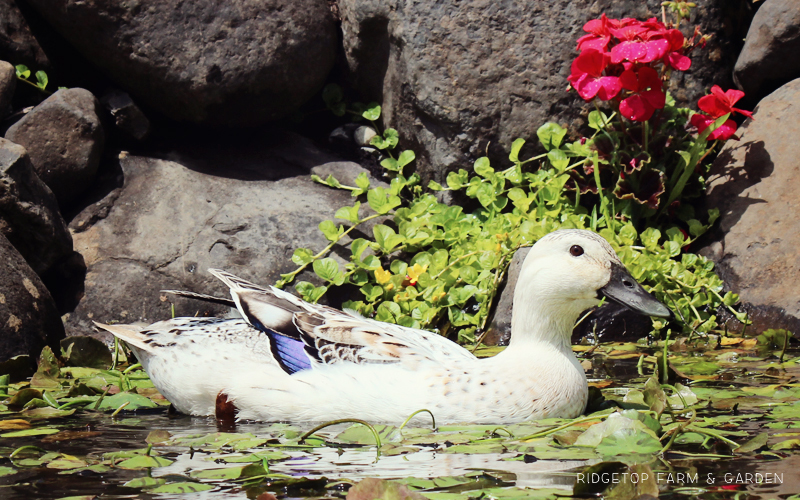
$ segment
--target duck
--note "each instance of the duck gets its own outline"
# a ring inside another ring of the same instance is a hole
[[[633,278],[605,238],[585,229],[561,229],[543,236],[531,248],[522,265],[514,292],[509,346],[493,357],[479,358],[460,345],[436,333],[368,319],[355,312],[309,303],[275,287],[263,287],[216,268],[208,271],[230,288],[231,301],[189,292],[185,295],[231,304],[237,308],[242,318],[174,318],[146,326],[95,323],[99,327],[126,342],[160,393],[182,414],[219,417],[220,407],[234,410],[236,420],[304,422],[320,422],[350,418],[398,424],[421,408],[430,411],[438,423],[506,424],[553,417],[574,418],[584,413],[589,393],[585,372],[571,348],[571,333],[578,317],[605,297],[644,315],[670,318],[672,313]]]

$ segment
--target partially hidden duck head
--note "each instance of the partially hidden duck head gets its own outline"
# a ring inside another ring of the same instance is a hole
[[[531,249],[525,259],[516,284],[512,322],[512,343],[516,337],[538,338],[551,341],[553,336],[568,338],[580,313],[596,305],[603,297],[623,305],[641,314],[660,317],[671,317],[671,311],[643,288],[630,274],[608,242],[602,236],[587,230],[563,229],[552,232],[540,239]]]

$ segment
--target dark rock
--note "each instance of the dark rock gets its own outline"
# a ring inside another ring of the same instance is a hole
[[[549,120],[576,128],[582,126],[591,105],[583,102],[575,92],[567,92],[567,79],[584,23],[604,12],[611,17],[661,18],[662,0],[538,0],[526,2],[500,2],[441,0],[425,2],[370,0],[339,0],[345,52],[354,83],[367,99],[382,103],[384,124],[398,129],[401,139],[417,153],[417,170],[441,183],[449,170],[467,167],[489,147],[490,158],[506,161],[508,150],[515,137],[534,138],[536,129]],[[673,93],[679,103],[695,107],[696,100],[713,84],[731,87],[730,75],[741,38],[730,11],[739,7],[729,0],[699,1],[692,24],[701,24],[703,31],[713,35],[707,47],[693,55],[693,67],[681,78],[676,73]]]
[[[725,145],[710,171],[707,201],[708,206],[719,208],[721,213],[713,243],[709,243],[702,252],[717,263],[717,269],[727,286],[741,297],[746,310],[756,312],[755,317],[765,319],[752,330],[780,327],[800,331],[800,290],[796,287],[800,279],[800,221],[797,216],[800,206],[797,188],[800,183],[800,166],[797,161],[797,139],[800,135],[800,78],[785,85],[761,101],[755,109],[754,120],[748,120],[739,129],[740,142],[730,141]]]
[[[116,127],[129,136],[138,141],[146,139],[150,133],[150,122],[144,114],[127,93],[119,90],[111,90],[100,99],[106,109],[112,116]]]
[[[207,272],[207,268],[222,268],[260,284],[270,284],[297,267],[290,261],[295,248],[306,247],[318,252],[329,243],[317,228],[321,220],[332,219],[337,209],[355,203],[349,191],[332,189],[311,181],[309,173],[342,175],[342,182],[349,182],[365,170],[317,149],[307,140],[291,134],[281,134],[270,142],[249,140],[218,142],[202,139],[174,145],[175,149],[164,155],[174,161],[128,155],[120,159],[125,185],[108,195],[109,204],[102,200],[76,217],[72,223],[76,248],[84,257],[87,268],[84,296],[65,324],[69,335],[92,335],[91,321],[151,322],[171,317],[170,302],[161,299],[163,289],[182,289],[224,297],[229,297],[227,288]],[[175,303],[175,315],[186,316],[226,313],[225,307],[184,299],[169,299]],[[333,257],[342,261],[350,256],[346,249],[342,258],[334,252]]]
[[[800,3],[796,0],[768,0],[757,12],[748,31],[744,46],[735,65],[734,76],[737,86],[752,98],[760,98],[784,84],[800,76],[800,9]]]
[[[23,64],[33,68],[39,68],[49,69],[49,60],[34,36],[25,18],[14,0],[0,0],[0,60],[5,60],[17,64]]]
[[[53,192],[63,208],[77,199],[88,187],[97,172],[105,140],[105,135],[99,116],[99,102],[89,91],[78,88],[60,90],[48,98],[8,129],[5,135],[7,139],[23,146],[27,149],[37,174]]]
[[[222,2],[203,0],[188,2],[177,0],[145,3],[99,0],[88,2],[73,0],[29,0],[47,20],[88,59],[104,70],[122,87],[143,103],[177,120],[228,126],[252,125],[279,118],[294,110],[321,88],[334,62],[336,46],[336,34],[333,19],[326,2],[322,0],[274,0],[259,2],[241,0]]]
[[[15,68],[9,63],[4,61],[0,61],[0,120],[6,116],[10,110],[11,103],[16,86],[16,75]]]
[[[34,271],[40,275],[48,271],[57,263],[72,254],[72,239],[65,222],[59,212],[58,205],[52,192],[36,175],[25,148],[0,137],[0,230],[23,256]]]
[[[36,274],[28,265],[25,260],[6,238],[0,233],[0,362],[5,362],[18,355],[28,355],[35,359],[46,344],[55,347],[64,336],[64,326],[49,293]]]

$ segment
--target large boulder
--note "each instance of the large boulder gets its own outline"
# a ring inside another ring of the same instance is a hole
[[[15,68],[8,62],[0,60],[0,121],[7,115],[10,110],[11,103],[16,86],[16,75]]]
[[[321,88],[335,59],[336,34],[332,15],[325,0],[232,0],[224,2],[205,0],[190,1],[170,0],[159,2],[121,2],[113,0],[29,0],[48,21],[88,59],[106,72],[121,86],[142,102],[177,120],[218,125],[251,125],[279,118],[294,110]]]
[[[784,327],[800,333],[800,291],[797,286],[800,281],[800,207],[800,165],[797,160],[797,142],[800,135],[800,78],[785,85],[761,101],[755,109],[754,120],[747,120],[739,130],[740,142],[728,142],[711,168],[707,202],[710,207],[717,207],[721,211],[716,238],[703,252],[717,263],[717,268],[729,288],[738,293],[756,323],[753,332],[765,328]]]
[[[91,334],[92,321],[150,322],[169,318],[172,314],[170,302],[163,300],[160,289],[181,289],[230,297],[227,288],[207,272],[207,268],[222,268],[260,284],[270,284],[297,267],[290,261],[294,250],[300,246],[320,251],[329,243],[317,228],[320,222],[332,218],[339,207],[354,205],[349,191],[335,190],[311,181],[309,174],[314,172],[324,178],[331,174],[348,183],[365,170],[355,163],[343,162],[317,149],[307,140],[291,134],[280,134],[269,144],[251,139],[196,140],[190,145],[176,144],[166,155],[173,161],[137,156],[123,156],[119,161],[125,184],[81,213],[71,222],[76,248],[84,257],[87,268],[85,289],[77,307],[66,322],[68,335]],[[177,315],[188,316],[227,313],[225,308],[195,301],[171,298]]]
[[[52,190],[61,206],[65,207],[76,200],[90,185],[98,169],[105,140],[105,134],[100,118],[100,105],[97,99],[85,88],[61,89],[45,100],[7,130],[5,138],[26,148],[39,178]]]
[[[800,3],[796,0],[767,0],[757,12],[747,33],[747,37],[734,69],[734,78],[738,86],[751,98],[760,98],[783,84],[800,77],[800,19]]]
[[[0,233],[0,364],[15,356],[27,355],[35,360],[45,345],[56,347],[65,334],[63,324],[50,294],[36,274],[6,238]]]
[[[72,253],[72,240],[66,224],[59,211],[57,202],[52,192],[37,176],[25,149],[21,146],[0,137],[0,233],[6,237],[23,256],[34,271],[41,276]]]
[[[591,107],[566,88],[571,62],[577,55],[576,43],[586,22],[605,13],[611,17],[661,18],[662,0],[534,0],[526,2],[471,0],[434,0],[426,2],[371,0],[340,0],[344,48],[352,78],[366,98],[383,103],[384,123],[398,129],[402,138],[417,152],[417,169],[442,183],[447,171],[468,166],[489,147],[490,157],[506,158],[513,139],[534,137],[536,129],[549,120],[578,128]],[[727,12],[736,8],[728,0],[699,1],[694,20],[713,36],[705,49],[693,54],[693,68],[683,77],[676,76],[674,94],[680,103],[691,105],[714,83],[730,87],[730,75],[735,59],[735,22]]]
[[[17,64],[23,64],[36,69],[50,69],[50,62],[32,32],[28,23],[14,0],[0,0],[0,60],[5,60]]]

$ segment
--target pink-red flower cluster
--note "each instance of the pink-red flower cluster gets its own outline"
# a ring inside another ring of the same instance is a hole
[[[694,113],[690,119],[690,123],[696,127],[700,134],[718,119],[728,114],[739,113],[752,119],[752,113],[732,106],[744,96],[744,92],[732,89],[724,92],[719,86],[716,85],[711,88],[711,94],[701,97],[698,102],[698,106],[703,113]],[[710,134],[708,138],[711,140],[727,140],[733,136],[737,129],[736,123],[732,120],[728,119],[719,127]]]
[[[655,18],[643,22],[630,18],[612,19],[603,14],[601,18],[589,21],[583,28],[588,34],[578,40],[579,56],[574,60],[568,80],[582,98],[588,101],[597,97],[604,101],[618,100],[621,115],[633,121],[647,121],[657,109],[664,108],[666,95],[658,69],[671,69],[686,71],[691,65],[691,60],[685,54],[685,38],[679,30],[669,28]]]

